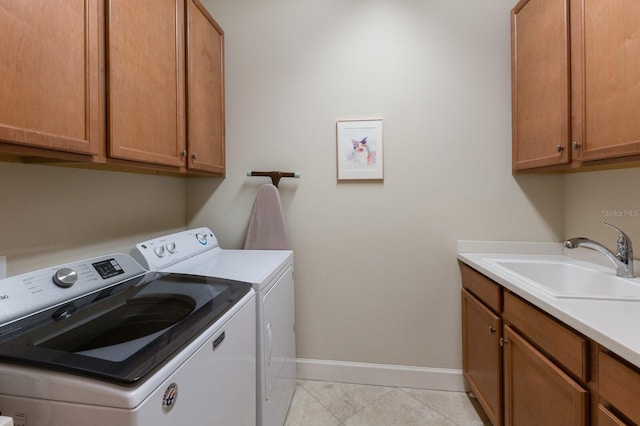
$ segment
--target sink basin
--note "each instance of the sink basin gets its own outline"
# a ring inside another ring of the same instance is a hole
[[[504,271],[517,277],[545,292],[559,298],[611,299],[616,300],[640,300],[640,279],[628,279],[617,277],[614,272],[607,272],[596,269],[591,269],[580,264],[561,261],[537,260],[530,261],[526,260],[498,259],[492,259],[491,263]]]

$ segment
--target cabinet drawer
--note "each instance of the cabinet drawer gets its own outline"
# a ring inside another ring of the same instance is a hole
[[[484,303],[496,312],[501,312],[501,295],[502,291],[500,286],[472,268],[460,262],[462,281],[463,287],[472,293]]]
[[[620,419],[614,414],[609,411],[605,406],[599,405],[598,408],[598,426],[626,426],[626,423]]]
[[[599,354],[599,391],[601,398],[603,398],[636,424],[640,424],[640,404],[637,403],[640,396],[640,375],[637,370],[627,365],[608,354],[601,351]]]
[[[528,304],[510,293],[505,292],[503,318],[510,323],[532,342],[543,350],[577,377],[584,382],[588,382],[588,341],[546,314]]]

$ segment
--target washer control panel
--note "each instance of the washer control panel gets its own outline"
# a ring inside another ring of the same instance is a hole
[[[131,252],[132,256],[145,268],[152,271],[162,269],[208,250],[218,248],[218,243],[216,238],[212,231],[207,227],[203,227],[172,234],[136,244],[135,248]]]
[[[0,325],[72,300],[90,293],[131,278],[147,273],[132,257],[121,253],[109,255],[87,259],[43,269],[15,276],[0,280]]]

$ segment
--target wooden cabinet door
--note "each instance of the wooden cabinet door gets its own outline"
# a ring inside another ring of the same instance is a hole
[[[103,6],[102,0],[3,0],[0,9],[0,130],[0,141],[10,142],[25,146],[85,154],[98,154],[103,131],[101,118],[104,110],[100,96],[103,80],[100,68],[100,55],[101,21]]]
[[[506,324],[503,332],[506,342],[504,346],[504,383],[505,425],[534,425],[557,426],[587,425],[588,392],[578,384],[526,341]]]
[[[570,97],[569,12],[567,0],[522,0],[512,11],[512,151],[514,171],[554,165],[567,164],[570,160]]]
[[[462,293],[462,315],[463,373],[471,388],[481,404],[487,415],[494,425],[502,425],[502,363],[500,341],[501,319],[463,288]]]
[[[579,147],[576,152],[578,159],[585,161],[627,156],[640,153],[640,36],[640,3],[636,0],[591,0],[572,2],[572,53],[574,64],[572,75],[574,90],[574,114],[576,118],[572,137]]]
[[[184,160],[182,155],[185,148],[184,23],[184,0],[107,0],[108,126],[109,132],[108,157],[171,166],[184,166]]]
[[[225,174],[225,129],[224,86],[224,33],[198,0],[187,0],[187,125],[188,169]]]

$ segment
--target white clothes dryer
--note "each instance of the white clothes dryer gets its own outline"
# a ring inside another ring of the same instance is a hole
[[[256,418],[258,426],[283,426],[295,387],[296,375],[293,252],[289,250],[230,250],[220,248],[216,237],[209,228],[203,227],[161,237],[136,244],[131,255],[146,268],[153,271],[185,273],[246,282],[251,283],[256,293],[256,336],[257,358]]]

